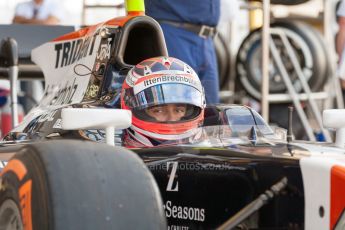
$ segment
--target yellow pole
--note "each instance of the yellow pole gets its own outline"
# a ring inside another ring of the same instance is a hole
[[[250,9],[249,14],[249,25],[250,31],[251,31],[258,28],[262,27],[263,23],[263,12],[262,7],[258,7],[258,4],[255,2],[249,2],[249,4],[252,9]]]
[[[145,11],[145,7],[144,0],[126,0],[125,3],[126,10],[127,14],[140,13],[144,13]]]

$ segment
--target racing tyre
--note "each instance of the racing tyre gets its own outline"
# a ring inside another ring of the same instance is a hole
[[[319,33],[310,26],[301,22],[278,22],[271,25],[271,27],[282,29],[289,40],[308,83],[312,91],[317,91],[322,88],[328,73],[328,58],[322,43],[316,34]],[[247,92],[256,99],[261,99],[261,28],[253,31],[245,38],[240,47],[237,56],[236,67],[239,84]],[[297,74],[293,67],[292,63],[282,43],[281,39],[277,36],[273,35],[273,39],[287,71],[296,91],[301,93],[302,87],[298,79]],[[271,58],[269,69],[270,88],[269,89],[270,93],[286,93],[287,90],[284,82],[273,60]]]
[[[10,160],[2,172],[0,196],[0,229],[50,230],[101,229],[165,229],[166,225],[161,198],[156,184],[151,174],[139,157],[129,150],[109,146],[92,142],[70,141],[53,141],[25,146]]]
[[[231,59],[230,55],[229,48],[224,37],[219,33],[218,33],[214,40],[214,44],[216,53],[218,67],[219,81],[219,89],[224,89],[227,87],[227,83],[230,79],[230,71]]]
[[[275,22],[274,25],[276,26],[280,26],[291,29],[301,35],[301,36],[308,44],[312,53],[312,55],[316,55],[318,57],[312,57],[315,64],[311,69],[313,74],[310,79],[309,83],[314,91],[322,90],[329,77],[332,73],[332,67],[330,50],[327,46],[324,38],[318,30],[308,24],[300,21],[292,20],[288,21],[283,19]]]

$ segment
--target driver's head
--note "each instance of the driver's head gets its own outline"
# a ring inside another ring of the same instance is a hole
[[[166,140],[174,140],[188,137],[193,129],[197,128],[203,121],[205,102],[204,90],[198,77],[194,71],[190,66],[178,59],[169,57],[156,57],[143,61],[130,70],[123,85],[121,97],[121,107],[132,111],[132,133],[143,135],[159,142]]]

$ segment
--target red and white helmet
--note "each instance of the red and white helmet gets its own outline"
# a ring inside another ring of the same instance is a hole
[[[127,146],[138,147],[153,146],[166,141],[179,140],[190,137],[195,134],[197,129],[203,121],[204,116],[205,100],[204,90],[197,75],[190,66],[178,59],[170,57],[156,57],[142,61],[129,71],[122,87],[121,100],[121,107],[132,111],[132,127],[125,133],[124,144]],[[147,110],[152,107],[170,104],[176,104],[185,106],[186,110],[184,115],[179,121],[159,121],[148,115]]]

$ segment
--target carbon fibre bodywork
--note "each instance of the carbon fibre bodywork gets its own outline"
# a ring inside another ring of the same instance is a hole
[[[288,178],[289,184],[286,190],[269,204],[256,213],[242,225],[253,228],[270,228],[275,229],[280,228],[284,229],[292,226],[303,229],[304,213],[303,183],[298,159],[289,157],[263,156],[259,153],[246,153],[238,149],[213,149],[175,147],[173,148],[161,148],[136,151],[144,160],[153,174],[160,187],[165,205],[166,214],[170,228],[191,229],[212,229],[219,226],[275,183],[284,177]],[[274,147],[279,151],[289,151],[285,144]]]
[[[252,143],[247,137],[239,141],[239,136],[223,132],[227,127],[234,126],[234,122],[238,122],[242,133],[249,134],[252,126],[258,127],[258,136],[264,137],[263,132],[269,128],[263,121],[259,122],[257,120],[262,118],[257,114],[251,113],[251,109],[243,106],[234,105],[211,106],[207,109],[204,129],[210,128],[210,134],[205,139],[193,141],[193,143],[170,143],[152,148],[131,149],[142,158],[153,174],[159,186],[163,198],[166,215],[170,229],[205,229],[216,228],[285,176],[288,180],[288,187],[271,202],[253,215],[243,225],[249,227],[270,228],[274,229],[294,227],[303,228],[304,224],[304,195],[303,182],[299,160],[301,156],[308,154],[308,149],[284,142],[275,140],[266,142],[259,139]],[[32,142],[60,139],[84,139],[99,142],[104,142],[104,132],[99,130],[77,131],[69,131],[53,128],[61,118],[59,111],[48,119],[37,119],[28,125],[21,134],[17,133],[8,134],[7,138],[17,138],[17,140],[7,141],[7,146],[14,144],[13,147],[2,147],[0,152],[7,152],[12,148],[11,152],[17,152],[20,148],[19,144],[28,144]],[[3,163],[8,160],[9,155],[0,154]],[[226,115],[240,113],[239,117]],[[117,145],[121,144],[119,137]],[[232,128],[234,132],[238,128]],[[245,115],[243,111],[249,112]],[[203,143],[206,139],[207,143]]]

